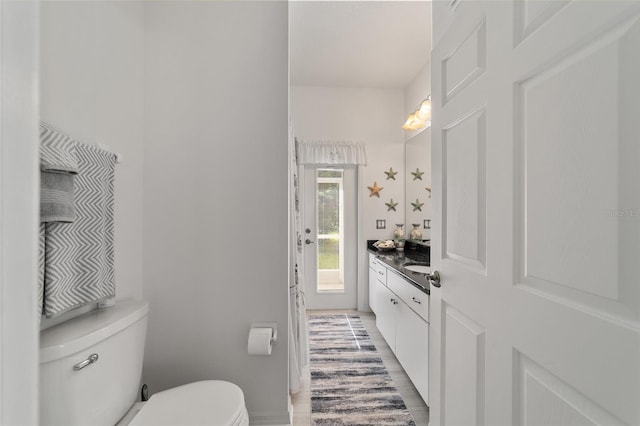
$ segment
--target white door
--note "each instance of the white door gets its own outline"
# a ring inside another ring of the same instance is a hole
[[[307,165],[304,169],[304,188],[302,200],[304,223],[305,292],[308,309],[356,309],[356,269],[356,167],[319,167]]]
[[[525,425],[640,424],[640,93],[640,2],[590,1],[461,1],[434,1],[433,18],[435,44],[432,55],[433,99],[432,153],[434,220],[432,239],[432,266],[441,273],[441,288],[431,287],[430,418],[431,425]]]

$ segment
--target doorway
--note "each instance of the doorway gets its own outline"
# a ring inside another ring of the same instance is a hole
[[[304,179],[303,204],[305,283],[308,309],[355,309],[357,296],[356,286],[357,276],[356,243],[357,213],[356,209],[357,191],[355,166],[329,167],[306,165],[303,171]]]

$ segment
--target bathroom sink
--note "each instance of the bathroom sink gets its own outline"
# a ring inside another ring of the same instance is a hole
[[[416,272],[424,274],[429,274],[431,271],[430,266],[415,264],[409,264],[404,266],[405,269],[414,272]]]

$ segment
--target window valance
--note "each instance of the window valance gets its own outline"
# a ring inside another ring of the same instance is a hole
[[[301,165],[305,164],[328,165],[366,165],[366,152],[364,143],[360,142],[344,141],[311,141],[311,142],[296,140],[296,151],[297,163]]]

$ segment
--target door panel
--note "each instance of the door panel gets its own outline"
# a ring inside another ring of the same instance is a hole
[[[640,22],[635,20],[592,40],[558,64],[540,71],[517,84],[517,105],[520,117],[516,132],[520,158],[519,176],[521,200],[517,226],[521,233],[518,243],[520,282],[553,297],[565,298],[568,302],[582,304],[602,313],[619,317],[638,318],[640,272],[621,249],[638,228],[633,220],[617,220],[616,206],[625,206],[632,211],[639,206],[637,190],[617,190],[628,179],[640,180],[636,161],[640,158],[637,143],[629,143],[636,118],[626,114],[633,106],[627,91],[634,86],[629,72],[640,73],[637,55],[630,54],[632,44],[636,50],[640,39]],[[607,271],[607,281],[592,272],[596,261],[598,270]],[[572,208],[548,209],[560,203]],[[590,105],[595,99],[598,105],[594,108]],[[554,102],[557,95],[563,102]],[[625,294],[633,297],[620,298]]]
[[[485,394],[485,383],[484,379],[485,369],[485,329],[474,321],[451,306],[444,305],[444,353],[446,361],[444,367],[443,377],[444,401],[444,411],[443,416],[446,424],[459,425],[484,424]]]
[[[462,1],[453,12],[446,2],[434,2],[434,34],[442,34],[432,53],[433,100],[432,153],[434,221],[431,266],[441,272],[442,288],[431,287],[430,418],[432,424],[488,424],[541,425],[590,424],[640,424],[640,272],[637,267],[640,251],[640,88],[640,2],[595,1]],[[448,22],[446,29],[436,27]]]
[[[600,424],[611,425],[625,423],[592,403],[590,399],[581,394],[547,370],[516,351],[515,356],[515,392],[516,406],[520,408],[515,414],[516,424],[523,425],[555,426],[560,425],[596,425]]]
[[[317,167],[308,165],[301,168],[300,175],[304,184],[302,200],[305,234],[304,238],[305,280],[305,292],[308,309],[356,309],[357,290],[356,265],[356,202],[357,196],[356,173],[354,167],[339,167],[334,170],[342,170],[341,190],[336,192],[330,178],[318,178],[318,170],[332,171],[331,167]],[[332,216],[336,209],[343,211],[340,219],[334,224]],[[334,232],[339,221],[339,240],[335,239],[326,233]],[[319,203],[319,191],[323,192],[324,202]],[[326,211],[327,215],[319,215],[320,210]]]
[[[482,273],[485,267],[486,249],[485,235],[486,231],[485,214],[486,191],[485,182],[485,109],[482,107],[446,126],[442,132],[443,192],[447,194],[443,201],[444,257],[478,269]]]
[[[486,28],[485,21],[481,20],[477,26],[453,48],[451,52],[442,61],[442,94],[443,104],[447,103],[452,98],[476,80],[478,76],[484,72],[486,60]]]
[[[519,43],[548,21],[556,13],[569,3],[569,0],[523,0],[514,2],[514,23],[516,39],[516,43]]]

